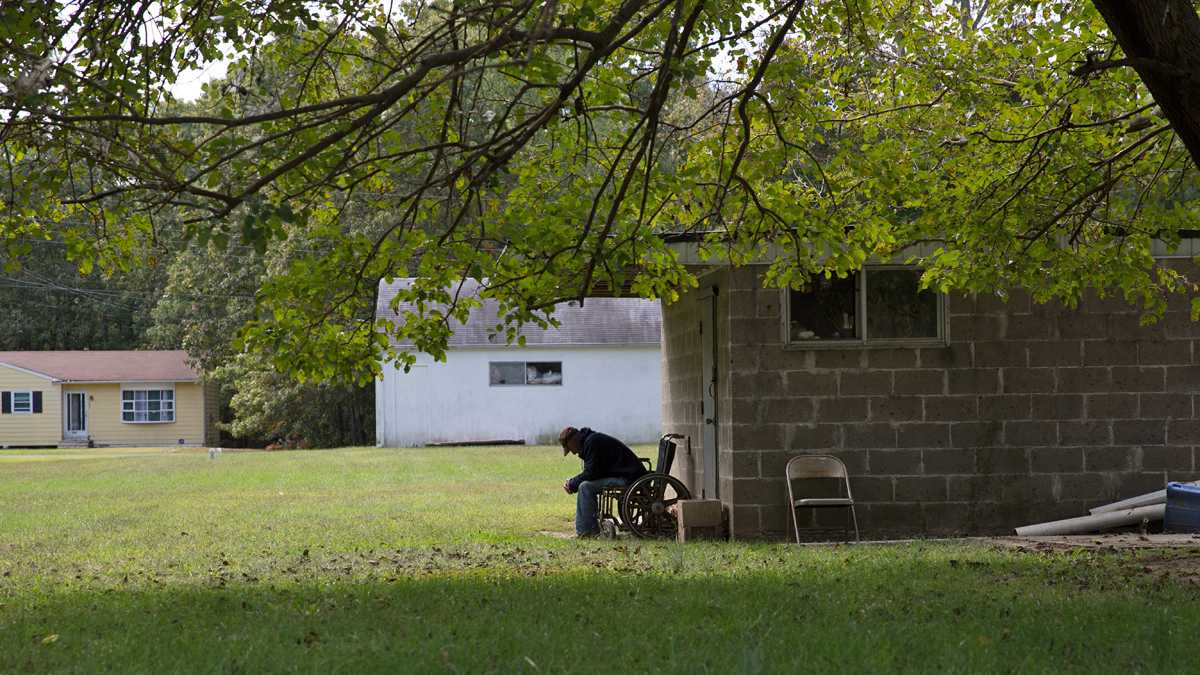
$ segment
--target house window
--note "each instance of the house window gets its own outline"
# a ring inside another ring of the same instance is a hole
[[[175,421],[174,398],[174,392],[170,389],[124,389],[122,393],[122,421],[130,423],[163,423]]]
[[[787,315],[788,341],[793,344],[851,344],[869,342],[929,342],[943,338],[942,299],[936,292],[920,289],[921,270],[902,267],[870,267],[841,279],[815,278],[805,289],[788,291]]]
[[[489,362],[489,381],[491,385],[561,385],[563,380],[562,367],[562,362],[505,361],[507,362]]]
[[[32,414],[33,410],[33,393],[30,391],[14,391],[12,394],[12,414]]]

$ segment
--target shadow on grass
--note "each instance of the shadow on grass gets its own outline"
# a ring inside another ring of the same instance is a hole
[[[287,671],[520,672],[692,672],[1177,671],[1194,665],[1194,637],[1200,605],[1177,587],[1098,592],[1086,577],[1070,577],[1065,567],[1051,574],[1030,573],[1036,563],[922,566],[919,558],[879,556],[865,561],[721,573],[629,573],[576,569],[547,572],[493,568],[414,576],[228,584],[222,588],[183,583],[126,590],[110,587],[24,588],[16,601],[0,607],[0,671],[239,672]],[[11,586],[0,599],[14,600]]]

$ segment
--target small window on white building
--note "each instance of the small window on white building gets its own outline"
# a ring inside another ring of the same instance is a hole
[[[920,289],[920,269],[901,267],[869,267],[842,279],[815,278],[806,289],[788,291],[787,316],[787,335],[789,343],[839,343],[935,341],[943,338],[942,297],[935,292]]]
[[[561,385],[563,381],[562,362],[541,362],[507,361],[505,362],[489,362],[489,385]]]
[[[175,421],[174,396],[174,391],[170,389],[123,389],[122,394],[122,421],[129,423],[166,423]]]

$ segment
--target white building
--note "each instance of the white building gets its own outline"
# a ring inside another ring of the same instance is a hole
[[[454,442],[521,441],[531,444],[556,443],[559,430],[566,425],[588,426],[631,443],[655,441],[661,431],[661,310],[657,301],[629,298],[588,298],[583,306],[560,305],[554,315],[563,325],[546,331],[530,325],[521,330],[527,346],[507,345],[505,337],[488,335],[501,322],[496,301],[484,300],[484,306],[473,311],[466,324],[456,324],[444,363],[421,353],[409,372],[385,365],[382,379],[376,381],[376,436],[379,447],[402,447]],[[381,283],[376,316],[398,320],[389,303],[408,280],[398,279],[391,285]]]

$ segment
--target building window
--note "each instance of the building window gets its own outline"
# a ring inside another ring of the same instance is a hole
[[[942,297],[935,292],[920,289],[921,270],[904,267],[870,267],[841,279],[815,278],[805,289],[788,291],[787,316],[787,341],[793,344],[851,344],[869,342],[929,342],[943,339],[943,320]]]
[[[544,362],[507,361],[505,362],[489,362],[489,385],[561,385],[563,380],[562,367],[562,362]]]
[[[33,414],[33,393],[30,391],[14,391],[12,394],[12,414]]]
[[[170,389],[124,389],[122,393],[122,421],[130,423],[163,423],[175,421],[174,398],[174,392]]]

